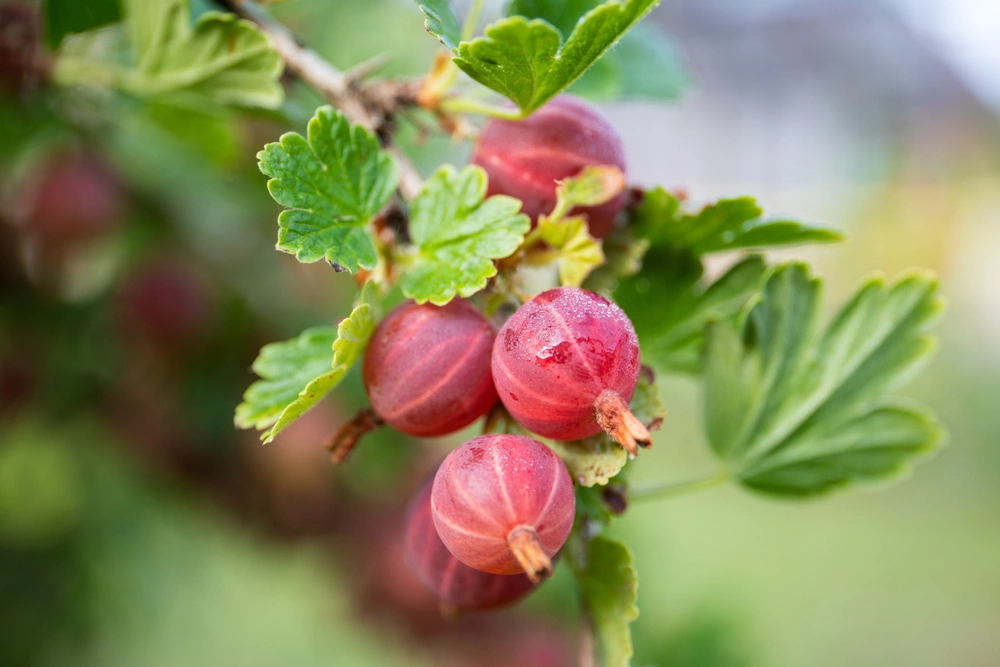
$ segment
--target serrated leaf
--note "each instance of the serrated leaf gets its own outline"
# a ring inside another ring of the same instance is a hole
[[[456,48],[461,39],[461,27],[459,19],[449,0],[414,0],[425,16],[425,26],[428,32],[435,36],[446,46],[450,49]]]
[[[660,370],[695,373],[701,369],[705,324],[710,321],[734,322],[747,301],[756,293],[765,270],[764,260],[758,256],[750,256],[741,260],[715,281],[707,285],[704,280],[702,262],[688,252],[656,247],[646,254],[641,272],[620,282],[613,297],[631,319],[639,338],[644,362]]]
[[[537,226],[539,233],[546,246],[533,249],[527,253],[526,261],[533,265],[546,265],[553,262],[557,265],[561,285],[579,287],[592,271],[603,264],[605,260],[600,241],[590,235],[585,218],[575,216],[559,221],[553,221],[542,215]]]
[[[609,480],[620,473],[628,460],[628,452],[604,432],[591,437],[575,441],[547,441],[548,445],[561,457],[570,473],[579,486],[588,487],[607,484]],[[639,420],[648,426],[654,425],[661,421],[665,413],[656,382],[641,374],[630,404],[630,409]]]
[[[811,243],[837,242],[844,238],[840,232],[817,224],[788,220],[769,220],[762,217],[763,212],[752,197],[743,197],[721,200],[705,207],[693,214],[683,212],[678,197],[661,188],[656,188],[645,193],[642,201],[634,213],[633,224],[639,236],[649,239],[654,246],[668,246],[685,249],[696,255],[740,249],[784,246]]]
[[[620,281],[636,275],[642,267],[642,260],[649,248],[649,240],[637,238],[631,228],[626,226],[616,228],[603,240],[602,249],[605,256],[605,263],[590,273],[582,285],[586,289],[610,296],[618,286]]]
[[[482,289],[497,271],[493,261],[509,256],[520,246],[531,224],[528,217],[519,213],[521,203],[514,198],[497,195],[484,200],[487,188],[487,172],[476,166],[468,166],[460,171],[446,164],[426,181],[420,193],[411,201],[409,233],[416,250],[401,280],[402,293],[420,303],[430,302],[442,306],[456,296],[468,297]]]
[[[270,442],[286,427],[310,409],[339,383],[362,353],[376,325],[372,304],[362,302],[336,327],[318,327],[307,330],[294,339],[265,346],[253,365],[253,371],[262,378],[246,389],[243,402],[236,409],[235,424],[241,428],[269,429],[260,436],[265,444]]]
[[[331,107],[323,106],[308,123],[307,138],[295,132],[284,134],[277,143],[269,143],[258,155],[260,170],[269,177],[268,188],[273,198],[288,209],[279,215],[278,249],[294,254],[302,262],[313,262],[323,259],[350,272],[375,268],[378,256],[367,225],[390,200],[396,188],[398,179],[396,165],[372,134],[360,126],[350,124],[343,115]]]
[[[596,659],[594,663],[606,667],[629,667],[633,653],[630,624],[638,618],[638,582],[631,552],[624,544],[603,536],[597,536],[588,541],[583,563],[574,563],[574,574],[580,588],[583,604],[593,623]]]
[[[683,59],[669,37],[656,27],[641,24],[635,26],[610,50],[593,65],[571,88],[572,93],[593,99],[614,99],[631,98],[676,99],[687,88],[690,78]],[[556,27],[565,39],[569,37],[580,18],[600,4],[600,0],[515,0],[508,5],[507,16],[516,15],[531,19],[543,19]]]
[[[546,21],[515,16],[502,19],[487,27],[484,36],[459,44],[454,50],[454,62],[473,79],[507,97],[519,107],[524,115],[530,114],[572,84],[660,1],[658,0],[609,0],[583,16],[564,43],[558,29]]]
[[[217,104],[271,108],[279,108],[285,96],[278,80],[284,66],[268,36],[250,22],[229,13],[213,12],[204,13],[192,27],[187,0],[124,0],[126,25],[136,58],[135,67],[121,83],[125,89],[142,96],[182,96],[196,102],[205,101]]]
[[[57,49],[65,37],[70,34],[82,32],[121,20],[121,10],[118,0],[90,0],[83,2],[79,0],[45,0],[42,11],[45,27],[44,31],[46,44],[53,50]]]
[[[943,429],[924,409],[886,396],[928,359],[934,346],[928,331],[943,309],[934,277],[916,272],[889,286],[879,277],[866,282],[823,333],[819,326],[821,285],[802,264],[777,267],[766,281],[759,301],[750,309],[740,334],[721,322],[708,326],[706,356],[706,426],[712,447],[725,462],[730,473],[755,490],[777,494],[802,496],[821,493],[854,483],[883,480],[908,471],[914,459],[935,450],[943,438]]]

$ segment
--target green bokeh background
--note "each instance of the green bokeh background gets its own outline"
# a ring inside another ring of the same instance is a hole
[[[134,102],[69,91],[0,98],[0,209],[7,218],[21,178],[55,146],[86,146],[112,163],[129,193],[128,214],[112,237],[87,250],[74,272],[44,279],[26,269],[18,229],[3,225],[0,279],[0,361],[29,360],[30,392],[0,409],[0,665],[239,666],[243,665],[498,665],[511,645],[528,647],[510,659],[526,664],[573,664],[573,586],[563,571],[526,604],[486,623],[465,618],[451,631],[422,625],[368,590],[372,576],[400,592],[392,575],[367,574],[361,560],[379,561],[364,523],[392,531],[407,493],[434,461],[463,436],[418,445],[386,431],[373,436],[342,470],[330,468],[319,442],[363,401],[357,372],[311,418],[266,448],[231,427],[232,410],[252,376],[248,369],[258,346],[343,317],[355,290],[351,278],[273,251],[276,212],[253,160],[259,146],[307,120],[319,99],[295,83],[281,115],[238,114],[195,124]],[[845,228],[852,240],[838,247],[785,251],[779,257],[805,257],[826,280],[831,310],[869,273],[919,266],[939,271],[949,305],[935,362],[904,392],[934,407],[951,432],[949,446],[903,483],[806,502],[775,501],[730,486],[633,507],[612,529],[633,548],[639,573],[641,616],[634,626],[637,665],[688,667],[994,666],[1000,663],[1000,277],[993,254],[1000,245],[1000,120],[955,77],[943,88],[934,69],[911,72],[920,95],[894,96],[894,80],[872,85],[893,53],[873,50],[868,81],[844,76],[850,46],[824,21],[789,27],[833,44],[802,86],[793,62],[761,59],[757,77],[734,78],[733,59],[752,61],[758,51],[713,46],[712,12],[726,16],[727,3],[711,3],[703,16],[682,2],[653,14],[690,58],[694,84],[688,96],[675,102],[612,103],[604,108],[623,131],[636,183],[687,187],[699,201],[736,192],[757,195],[767,209],[815,217]],[[388,51],[390,74],[420,75],[436,51],[411,1],[291,0],[272,9],[325,57],[343,69]],[[141,347],[117,318],[128,275],[154,261],[168,261],[196,274],[210,293],[210,322],[195,348],[168,362]],[[661,384],[669,414],[652,448],[632,466],[632,480],[688,479],[714,470],[702,433],[700,386],[689,378],[668,377]],[[464,161],[464,148],[405,124],[408,150],[426,174],[443,160]],[[803,139],[837,156],[795,169],[772,143],[787,146]],[[815,90],[857,101],[847,124],[824,124]],[[739,36],[750,41],[776,34],[750,25]],[[791,81],[779,91],[754,81]],[[780,123],[765,116],[780,106]]]

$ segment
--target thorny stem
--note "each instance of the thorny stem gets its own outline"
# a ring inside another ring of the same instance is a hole
[[[329,451],[334,465],[340,465],[354,449],[360,439],[368,433],[382,426],[385,422],[370,408],[364,408],[333,434],[324,443],[324,448]]]
[[[219,5],[240,17],[254,23],[270,36],[277,52],[285,63],[287,71],[306,82],[341,111],[352,122],[363,126],[372,131],[379,131],[386,119],[383,110],[370,108],[356,84],[354,78],[337,69],[311,49],[301,45],[293,33],[286,27],[274,19],[253,0],[215,0]],[[396,146],[388,145],[387,150],[393,157],[398,165],[400,190],[407,199],[412,199],[422,188],[422,177],[410,161]]]
[[[710,477],[680,482],[658,482],[632,485],[628,495],[630,500],[650,500],[674,497],[717,486],[725,482],[730,478],[727,471],[723,470]]]

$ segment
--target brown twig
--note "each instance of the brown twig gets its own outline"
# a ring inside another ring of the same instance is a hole
[[[384,421],[369,407],[358,411],[355,416],[324,442],[324,448],[330,452],[333,465],[340,465],[352,451],[362,437],[368,433],[384,425]]]
[[[302,45],[288,28],[275,20],[252,0],[216,0],[217,4],[240,17],[254,23],[270,36],[277,52],[283,60],[287,71],[308,84],[342,112],[351,121],[375,132],[387,143],[388,135],[386,128],[393,114],[401,108],[415,104],[417,86],[412,82],[377,82],[363,87],[356,78],[337,69],[313,50]],[[411,199],[420,191],[423,181],[415,166],[396,146],[387,145],[387,149],[398,164],[400,190],[406,198]]]

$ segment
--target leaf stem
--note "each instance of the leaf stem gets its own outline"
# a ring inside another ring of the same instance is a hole
[[[644,484],[638,484],[631,487],[628,496],[630,500],[655,500],[679,496],[717,486],[729,480],[729,473],[723,470],[709,477],[679,482],[656,482]]]
[[[485,102],[466,97],[450,97],[441,101],[439,108],[445,113],[474,113],[507,120],[520,120],[524,118],[523,112],[516,108],[512,109],[498,106]]]
[[[461,35],[462,41],[469,41],[474,35],[484,4],[483,0],[474,0],[473,4],[467,17]]]

